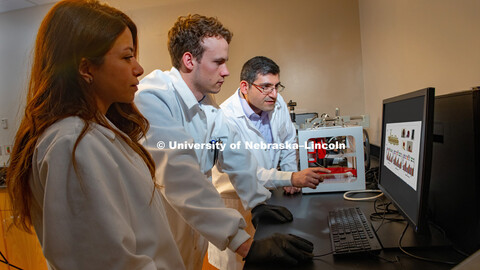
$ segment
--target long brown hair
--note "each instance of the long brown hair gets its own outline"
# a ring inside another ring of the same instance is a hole
[[[137,30],[135,24],[127,15],[116,9],[95,0],[66,0],[58,3],[50,10],[42,22],[37,35],[31,72],[25,112],[16,136],[7,173],[7,186],[13,208],[14,224],[28,231],[32,223],[31,212],[33,205],[32,192],[28,183],[32,167],[32,158],[37,141],[44,131],[57,121],[70,116],[76,116],[82,119],[85,125],[74,145],[72,156],[73,164],[76,169],[75,151],[80,141],[88,131],[92,122],[105,126],[124,139],[132,149],[140,155],[147,165],[153,178],[155,166],[152,157],[137,141],[146,134],[149,126],[148,121],[142,116],[133,103],[113,103],[105,116],[98,109],[92,91],[78,71],[81,60],[86,59],[96,65],[102,65],[105,55],[111,48],[118,37],[128,27],[132,34],[135,51],[137,47]],[[110,125],[109,120],[129,137],[127,137]]]

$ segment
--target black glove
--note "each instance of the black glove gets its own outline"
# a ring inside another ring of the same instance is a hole
[[[260,220],[264,220],[273,221],[279,223],[284,223],[293,221],[293,216],[291,212],[287,208],[280,206],[270,205],[264,204],[260,204],[253,208],[251,212],[252,214],[252,222],[255,228],[256,228]]]
[[[244,260],[248,263],[274,263],[295,265],[301,262],[310,261],[313,257],[313,243],[305,239],[292,234],[282,234],[276,233],[267,238],[259,240],[254,240],[247,255]]]

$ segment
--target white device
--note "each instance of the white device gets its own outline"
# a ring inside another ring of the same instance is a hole
[[[324,167],[332,172],[324,175],[324,181],[318,185],[316,189],[307,188],[303,188],[303,193],[315,193],[340,191],[361,190],[365,190],[365,170],[364,159],[363,130],[363,126],[329,126],[325,127],[318,127],[298,130],[299,155],[300,169],[301,170],[311,167]]]

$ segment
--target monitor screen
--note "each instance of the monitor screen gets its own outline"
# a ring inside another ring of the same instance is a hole
[[[383,111],[379,187],[385,195],[408,220],[413,225],[416,232],[428,231],[426,212],[427,208],[433,140],[433,124],[434,88],[427,88],[384,100]]]

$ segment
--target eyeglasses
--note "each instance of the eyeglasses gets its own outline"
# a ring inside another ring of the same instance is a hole
[[[262,93],[265,95],[267,95],[271,93],[275,90],[277,91],[277,93],[281,92],[286,88],[280,83],[279,83],[276,85],[266,84],[268,85],[259,85],[252,83],[250,83]]]

